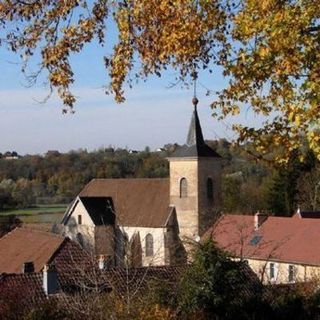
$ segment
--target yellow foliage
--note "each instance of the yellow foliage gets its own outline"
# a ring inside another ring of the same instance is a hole
[[[230,84],[218,93],[217,98],[212,104],[213,112],[223,118],[243,112],[250,106],[255,113],[264,115],[269,118],[259,130],[252,126],[238,126],[239,141],[252,141],[261,155],[266,155],[272,151],[273,146],[282,146],[279,162],[285,162],[291,150],[302,147],[306,136],[310,147],[318,156],[320,152],[318,136],[313,136],[315,121],[319,129],[320,89],[320,53],[319,47],[320,25],[320,0],[243,0],[237,5],[231,1],[219,0],[126,0],[114,1],[110,0],[28,1],[0,0],[0,20],[6,39],[3,43],[13,51],[21,53],[24,60],[23,71],[29,59],[40,47],[41,55],[40,70],[46,70],[51,87],[56,88],[64,104],[71,109],[76,100],[70,90],[74,75],[69,60],[70,55],[81,51],[87,43],[97,40],[102,44],[108,40],[107,20],[112,18],[118,30],[118,38],[112,53],[104,59],[110,78],[106,91],[113,94],[117,102],[124,101],[124,83],[131,85],[133,79],[143,79],[152,74],[158,75],[169,66],[178,72],[178,80],[187,81],[194,72],[202,68],[210,68],[215,64],[221,66]]]

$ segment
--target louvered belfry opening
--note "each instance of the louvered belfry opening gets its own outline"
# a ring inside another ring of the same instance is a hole
[[[213,200],[213,182],[212,178],[209,177],[207,180],[207,197],[209,200]]]

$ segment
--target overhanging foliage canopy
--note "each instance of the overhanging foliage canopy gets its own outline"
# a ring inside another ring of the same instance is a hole
[[[268,119],[260,129],[236,125],[240,141],[252,141],[256,151],[263,156],[276,147],[279,161],[286,161],[293,150],[301,147],[306,138],[310,147],[320,157],[319,111],[320,105],[320,2],[316,0],[127,0],[120,1],[102,0],[87,1],[83,0],[2,0],[0,4],[0,21],[2,25],[2,45],[21,54],[25,62],[40,48],[41,54],[39,71],[46,70],[51,88],[56,88],[67,110],[75,105],[75,98],[69,89],[74,80],[74,74],[69,62],[70,55],[81,51],[85,45],[97,39],[102,45],[108,40],[107,19],[114,19],[118,32],[118,39],[111,55],[104,57],[104,64],[111,78],[106,90],[114,95],[115,100],[121,103],[124,99],[123,85],[137,78],[145,78],[152,74],[160,75],[168,67],[178,70],[181,80],[186,80],[194,71],[204,68],[209,68],[216,64],[222,66],[229,83],[227,87],[218,93],[218,99],[211,103],[215,113],[221,118],[239,113],[249,105],[255,113],[265,115]]]

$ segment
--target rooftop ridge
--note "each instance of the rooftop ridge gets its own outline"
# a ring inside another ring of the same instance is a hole
[[[11,234],[15,232],[23,231],[27,231],[29,233],[33,233],[42,234],[51,237],[61,239],[62,241],[67,238],[59,234],[36,229],[29,228],[22,225],[22,226],[15,227],[15,228],[4,235],[4,236],[0,238],[0,241],[7,237]]]
[[[16,230],[22,230],[35,233],[46,235],[50,237],[54,237],[63,240],[67,238],[67,237],[62,236],[62,235],[51,232],[35,229],[22,225],[17,227],[11,231],[9,232],[12,232]]]
[[[94,181],[128,181],[153,181],[157,180],[158,181],[169,180],[169,177],[163,178],[136,178],[132,177],[134,178],[95,178],[91,179],[89,183],[93,182]]]

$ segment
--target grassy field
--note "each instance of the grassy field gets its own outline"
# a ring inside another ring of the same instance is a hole
[[[0,211],[0,216],[12,215],[21,216],[39,215],[46,214],[57,214],[62,213],[66,210],[67,206],[68,205],[61,204],[57,204],[55,205],[38,205],[34,207],[24,209],[10,210]]]

